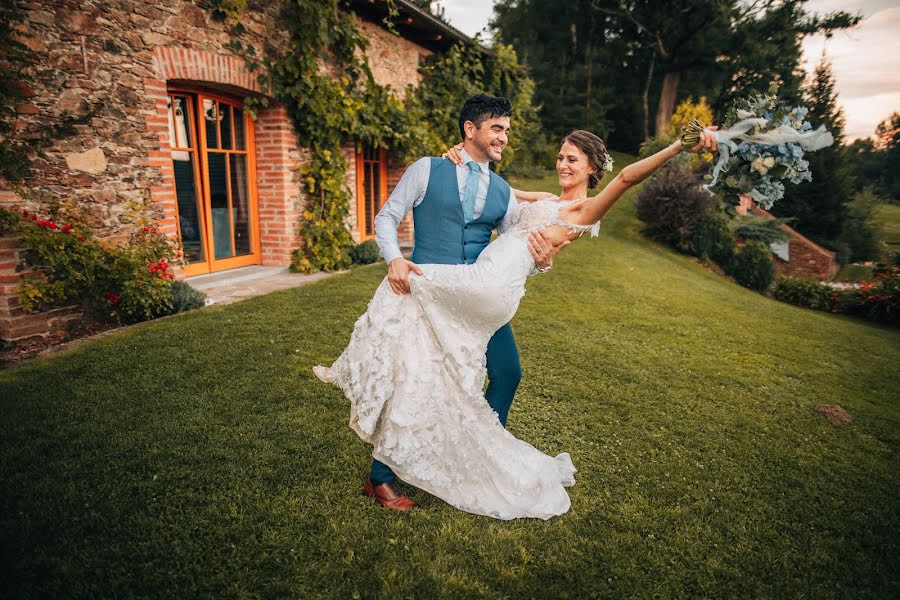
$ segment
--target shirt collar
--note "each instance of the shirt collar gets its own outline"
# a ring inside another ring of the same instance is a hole
[[[460,155],[463,161],[462,166],[466,166],[470,161],[474,160],[463,148],[460,152]],[[484,162],[477,162],[482,172],[487,174],[489,170],[488,161]]]

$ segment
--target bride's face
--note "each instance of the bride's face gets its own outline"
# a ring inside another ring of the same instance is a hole
[[[567,141],[563,143],[560,149],[557,160],[556,167],[558,174],[560,186],[564,189],[581,186],[582,185],[587,186],[589,175],[595,173],[596,169],[592,167],[589,163],[587,155],[575,145]]]

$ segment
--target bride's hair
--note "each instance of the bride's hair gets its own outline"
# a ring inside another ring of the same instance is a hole
[[[596,173],[589,175],[588,187],[591,189],[596,188],[605,171],[609,171],[612,164],[612,158],[609,154],[601,138],[588,131],[582,130],[574,130],[562,139],[562,143],[568,142],[576,146],[587,156],[589,164],[596,169]]]

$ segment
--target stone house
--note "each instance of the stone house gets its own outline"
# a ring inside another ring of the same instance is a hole
[[[23,41],[35,55],[35,66],[24,91],[28,101],[16,108],[22,123],[51,122],[65,112],[92,117],[74,136],[59,140],[34,164],[25,199],[0,180],[0,207],[41,211],[43,201],[65,198],[85,210],[98,235],[112,241],[124,239],[137,213],[150,213],[163,232],[182,243],[186,265],[175,272],[178,279],[250,265],[287,266],[300,241],[296,230],[305,200],[298,182],[298,167],[307,157],[285,107],[275,104],[259,111],[255,121],[243,110],[243,98],[264,93],[242,59],[227,48],[233,38],[224,24],[213,19],[207,2],[200,0],[13,0],[26,13]],[[419,65],[429,54],[446,50],[456,42],[473,43],[461,33],[406,0],[395,0],[397,35],[385,28],[386,1],[358,0],[350,2],[369,44],[367,54],[375,79],[401,93],[408,85],[420,82]],[[351,166],[346,178],[354,196],[347,225],[357,243],[374,237],[374,217],[405,168],[383,150],[350,143],[344,148]],[[18,250],[13,239],[0,240],[0,339],[12,340],[47,334],[77,313],[71,308],[30,315],[17,306]],[[242,17],[244,44],[284,51],[288,46],[288,31],[278,22],[279,0],[254,1]],[[411,244],[410,218],[400,228],[401,243]]]
[[[823,281],[831,280],[838,272],[839,266],[835,253],[810,240],[789,226],[781,224],[781,229],[787,233],[789,237],[785,243],[772,245],[775,269],[778,274],[813,278]],[[738,214],[743,215],[751,214],[768,219],[775,219],[773,215],[753,203],[748,196],[744,196],[736,209]]]

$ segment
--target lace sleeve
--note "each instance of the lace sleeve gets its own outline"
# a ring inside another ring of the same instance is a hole
[[[574,224],[563,220],[559,217],[557,212],[556,224],[568,228],[571,233],[578,233],[579,236],[589,231],[591,233],[591,237],[598,237],[600,226],[602,219],[590,225],[584,225]],[[560,202],[560,209],[564,205],[572,204],[574,202],[566,202],[564,203]]]

